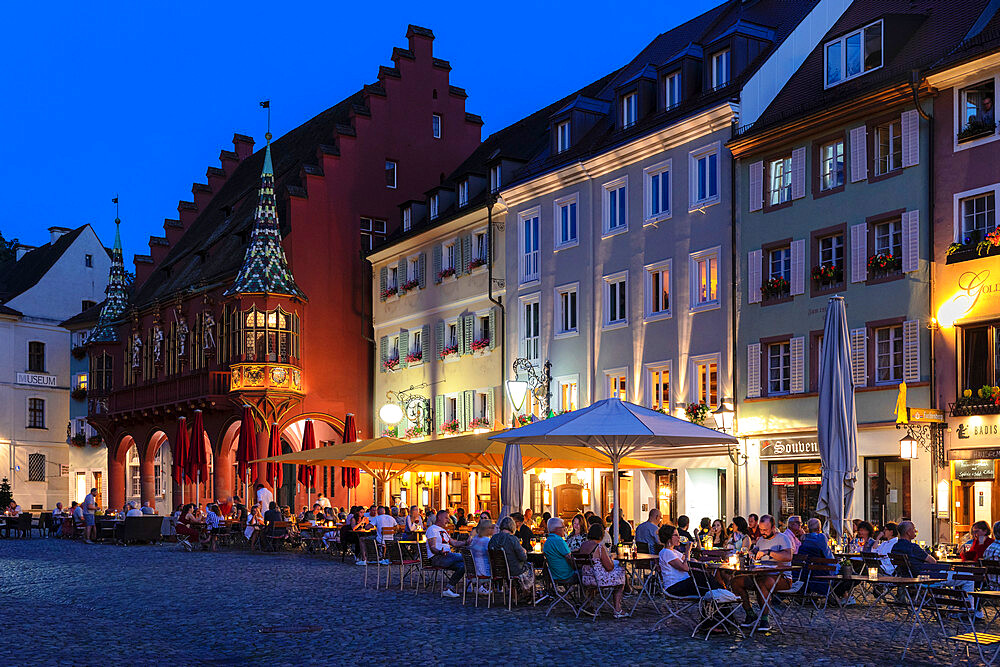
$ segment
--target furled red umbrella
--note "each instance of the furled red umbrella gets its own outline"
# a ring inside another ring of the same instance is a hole
[[[200,504],[200,484],[203,479],[207,479],[208,473],[207,458],[205,446],[205,435],[203,418],[201,410],[196,410],[193,417],[189,447],[189,453],[186,467],[188,476],[196,482],[196,503]]]
[[[281,455],[280,435],[277,423],[272,423],[269,435],[267,454],[268,457],[275,457]],[[282,464],[274,462],[268,462],[266,465],[266,480],[271,481],[274,487],[275,493],[283,481]]]
[[[315,485],[316,473],[316,465],[300,465],[298,472],[298,481],[306,487],[310,505],[311,507],[311,488]],[[313,421],[309,418],[305,423],[302,442],[301,451],[316,450],[316,442]]]
[[[246,482],[247,475],[252,472],[252,461],[257,458],[256,443],[256,432],[251,407],[245,404],[242,411],[237,453],[237,472],[240,482]]]
[[[186,478],[186,461],[188,454],[189,445],[186,418],[182,416],[178,420],[177,433],[173,445],[173,480],[181,488],[181,501],[183,504],[184,498],[184,485]]]
[[[346,467],[342,469],[342,484],[345,488],[350,489],[356,488],[360,483],[360,472],[358,468],[352,467]],[[347,413],[345,418],[344,435],[343,443],[349,443],[357,441],[357,431],[355,419],[353,413]]]

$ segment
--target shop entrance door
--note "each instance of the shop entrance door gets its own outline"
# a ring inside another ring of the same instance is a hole
[[[898,522],[904,518],[911,518],[910,469],[910,462],[896,457],[866,457],[865,464],[866,519],[875,525],[882,526],[887,522]]]
[[[821,482],[821,465],[818,459],[777,463],[773,462],[769,463],[770,505],[769,512],[780,521],[784,521],[791,515],[800,515],[804,522],[815,516]]]
[[[619,500],[620,516],[628,521],[633,521],[632,477],[619,475]],[[602,517],[610,516],[613,502],[613,494],[612,473],[608,472],[604,472],[601,476],[602,494]]]
[[[657,507],[661,513],[663,521],[676,525],[677,511],[676,503],[677,487],[677,472],[675,468],[670,470],[660,471],[656,472],[656,489]]]

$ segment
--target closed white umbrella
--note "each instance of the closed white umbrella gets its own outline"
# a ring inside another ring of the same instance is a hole
[[[498,519],[509,515],[515,511],[520,511],[523,500],[523,460],[520,443],[506,443],[500,481],[501,510]]]
[[[490,438],[508,443],[543,444],[590,447],[603,453],[612,461],[613,509],[612,525],[615,543],[619,541],[619,464],[621,459],[641,449],[644,456],[693,456],[720,453],[717,446],[738,443],[735,437],[631,403],[612,398],[596,402],[585,408],[502,432]],[[727,449],[722,447],[721,454]]]
[[[821,484],[816,512],[827,518],[826,526],[828,533],[843,539],[847,510],[852,506],[857,474],[857,427],[854,391],[845,303],[843,297],[834,297],[829,300],[820,355],[819,400],[817,428],[822,471]]]

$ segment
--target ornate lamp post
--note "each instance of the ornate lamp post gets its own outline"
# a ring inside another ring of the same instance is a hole
[[[513,364],[513,368],[515,379],[507,380],[506,385],[507,393],[515,412],[521,412],[529,390],[539,400],[542,418],[547,418],[551,399],[551,363],[547,360],[542,367],[542,373],[540,374],[533,363],[525,358],[517,358]],[[519,371],[523,371],[528,379],[524,380],[516,379]]]
[[[419,426],[424,434],[429,433],[430,417],[430,411],[427,407],[428,399],[424,396],[414,392],[430,385],[422,383],[400,391],[390,391],[386,392],[387,402],[379,409],[379,417],[384,423],[394,426],[400,423],[405,416],[409,422]]]

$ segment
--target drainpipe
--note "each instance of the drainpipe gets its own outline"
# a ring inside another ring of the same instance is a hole
[[[730,193],[731,269],[731,293],[730,300],[731,322],[731,361],[730,366],[732,382],[733,404],[733,436],[737,433],[736,425],[738,423],[737,376],[738,362],[737,319],[736,305],[738,296],[737,279],[737,244],[736,221],[738,199],[736,195],[736,159],[731,154],[730,165]],[[734,516],[740,516],[739,503],[739,456],[734,463]],[[735,119],[731,124],[731,139],[735,138],[737,125]]]
[[[501,395],[499,399],[502,424],[506,424],[506,402],[504,396],[504,388],[506,361],[505,308],[501,298],[494,297],[493,292],[494,281],[493,277],[494,265],[494,225],[492,219],[492,210],[496,203],[496,195],[491,192],[487,204],[488,232],[488,300],[496,305],[499,311],[500,323],[500,352],[501,356],[500,373],[500,385]]]

